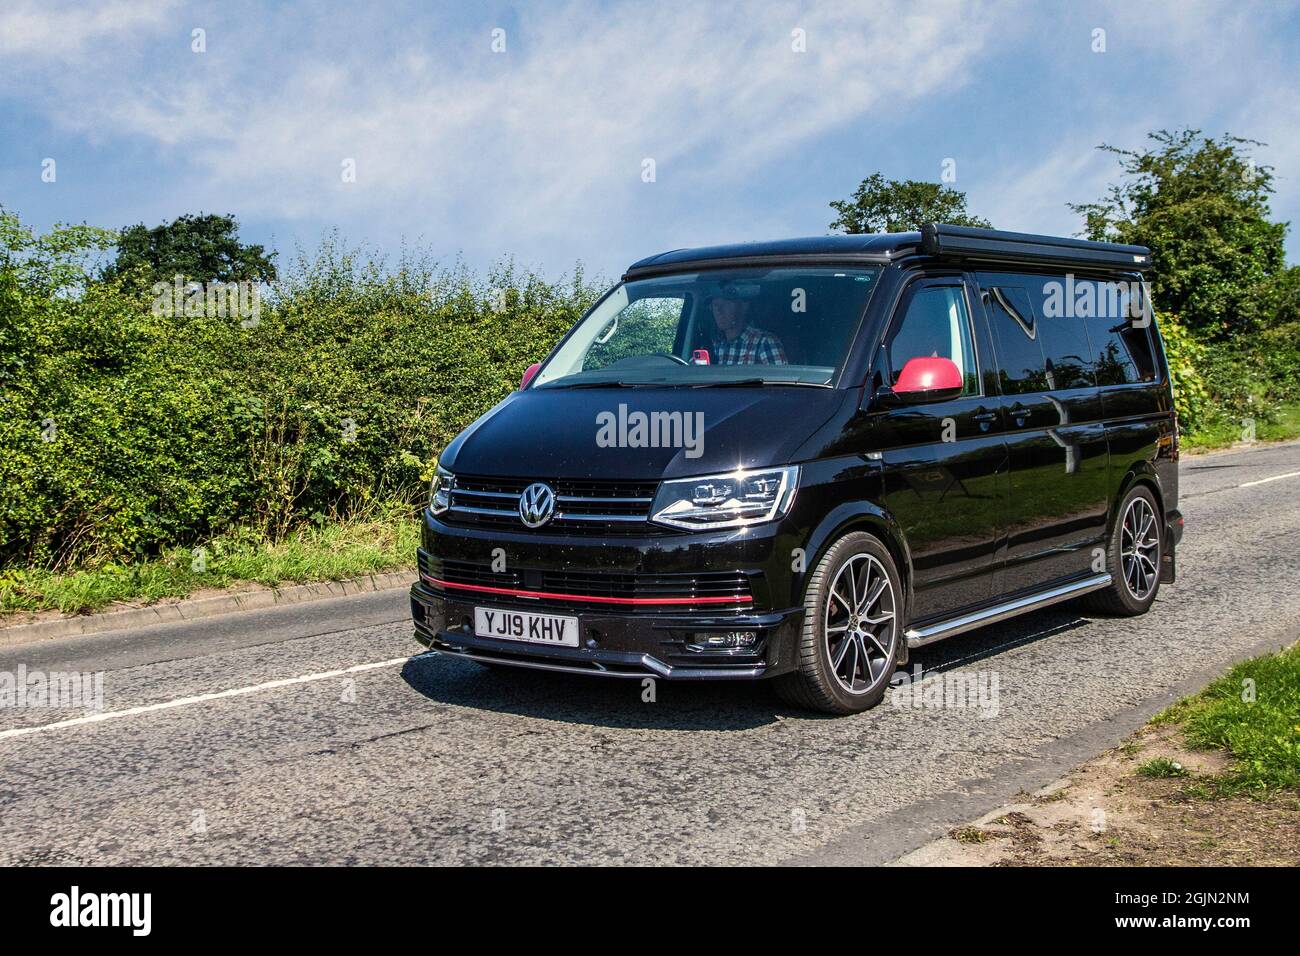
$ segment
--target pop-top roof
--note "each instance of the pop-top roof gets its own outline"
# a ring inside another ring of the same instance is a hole
[[[886,261],[902,255],[923,255],[937,259],[984,263],[1036,263],[1142,271],[1150,268],[1151,256],[1147,247],[939,224],[926,224],[920,232],[824,236],[762,241],[674,250],[640,260],[628,268],[627,277],[727,265],[760,264],[765,260],[797,260],[808,262]]]

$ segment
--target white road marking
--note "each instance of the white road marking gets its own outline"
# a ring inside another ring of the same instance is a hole
[[[41,725],[16,728],[0,731],[0,740],[52,730],[172,709],[193,704],[242,696],[268,690],[329,679],[380,668],[395,666],[430,656],[437,652],[426,652],[418,655],[354,665],[346,668],[283,679],[212,693],[180,698],[153,704],[112,711],[94,713]]]
[[[1294,472],[1286,473],[1266,478],[1243,483],[1237,486],[1240,488],[1250,487],[1288,478],[1300,477],[1300,470]]]

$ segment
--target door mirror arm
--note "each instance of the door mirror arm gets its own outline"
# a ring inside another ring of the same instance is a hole
[[[892,387],[882,384],[876,388],[870,406],[872,410],[886,410],[901,407],[904,403],[903,399]]]

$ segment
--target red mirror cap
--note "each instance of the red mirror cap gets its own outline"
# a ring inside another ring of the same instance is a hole
[[[528,366],[521,379],[520,390],[524,390],[536,375],[542,365],[539,361]]]
[[[895,393],[935,392],[963,388],[963,381],[961,372],[953,361],[947,358],[935,357],[914,357],[907,361],[893,389]]]

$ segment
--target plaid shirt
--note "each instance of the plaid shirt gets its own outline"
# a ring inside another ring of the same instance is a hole
[[[752,326],[746,326],[744,330],[733,339],[729,341],[725,338],[713,340],[712,363],[718,365],[783,365],[788,363],[781,341],[772,334]]]

